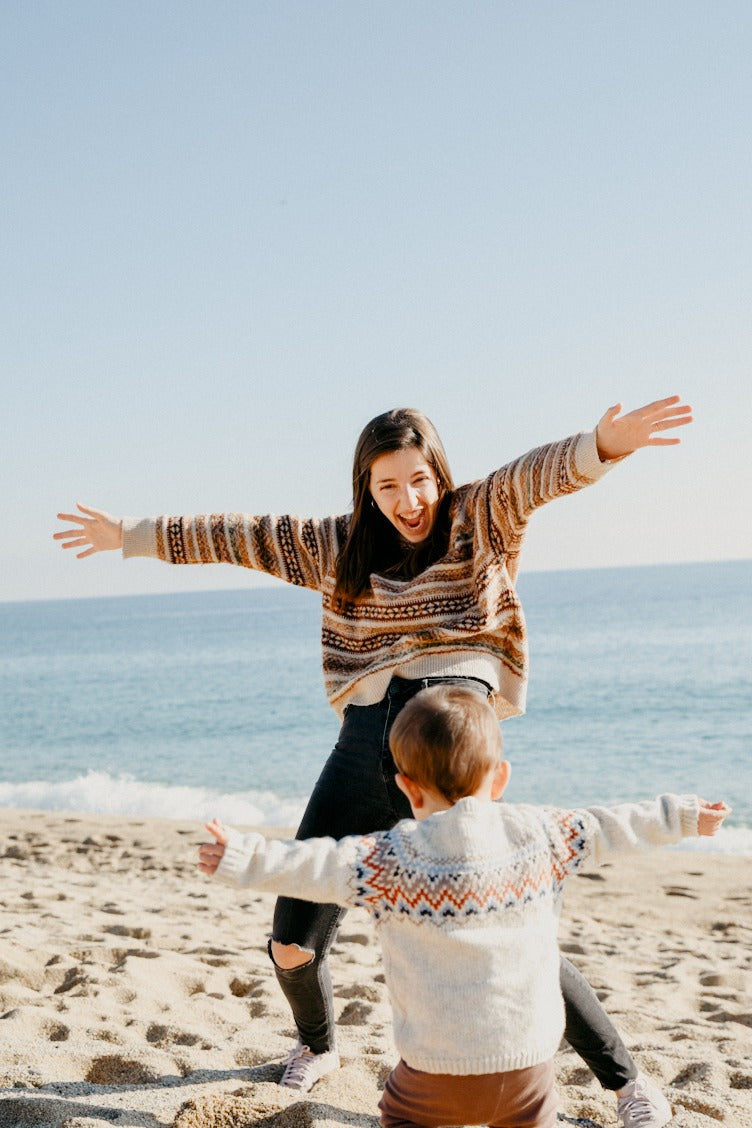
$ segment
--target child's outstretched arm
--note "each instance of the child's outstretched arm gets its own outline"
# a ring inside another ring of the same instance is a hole
[[[201,844],[198,851],[199,856],[198,868],[204,873],[211,876],[215,873],[224,855],[228,840],[227,829],[216,818],[205,824],[205,828],[214,836],[215,842]]]
[[[602,461],[612,461],[624,457],[645,446],[676,445],[681,441],[678,437],[663,437],[662,432],[692,423],[692,407],[680,403],[681,396],[674,395],[636,409],[625,415],[620,415],[622,404],[617,404],[607,410],[597,425],[596,438],[598,454]]]
[[[664,794],[654,800],[635,803],[626,803],[611,807],[591,807],[581,813],[584,836],[584,856],[589,855],[598,863],[616,854],[642,851],[646,848],[675,844],[687,837],[714,835],[730,812],[730,807],[722,802],[711,803],[696,796]]]
[[[200,845],[198,853],[198,868],[205,874],[228,884],[253,887],[261,891],[272,892],[318,903],[333,903],[348,908],[360,903],[356,875],[359,857],[373,849],[373,836],[350,836],[339,841],[329,838],[302,840],[266,839],[261,833],[253,831],[243,834],[215,819],[204,825],[216,841]]]

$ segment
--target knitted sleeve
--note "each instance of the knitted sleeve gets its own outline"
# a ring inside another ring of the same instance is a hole
[[[257,516],[235,513],[193,516],[164,516],[143,519],[123,518],[123,557],[147,556],[175,564],[227,563],[261,571],[296,585],[321,590],[323,578],[334,573],[336,557],[346,532],[347,518],[304,519],[292,516]]]
[[[487,481],[490,536],[496,550],[514,554],[521,543],[529,517],[534,510],[550,501],[577,491],[599,480],[615,463],[602,462],[598,456],[595,433],[591,432],[577,435],[533,449],[493,473]]]
[[[370,837],[353,836],[337,841],[331,838],[296,840],[265,839],[260,833],[241,834],[230,829],[226,849],[215,876],[226,883],[251,886],[257,889],[313,902],[352,907],[359,901],[355,879],[358,855],[367,847]]]
[[[560,876],[573,872],[590,858],[597,865],[615,855],[635,853],[647,848],[674,844],[686,837],[697,836],[699,805],[697,796],[665,794],[653,800],[569,811],[547,811],[544,818],[551,848]]]

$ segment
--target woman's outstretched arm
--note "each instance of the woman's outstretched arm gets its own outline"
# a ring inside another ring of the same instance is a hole
[[[75,554],[80,559],[101,551],[121,549],[123,543],[122,530],[122,519],[114,516],[102,510],[84,506],[77,502],[77,508],[83,516],[76,514],[61,513],[57,515],[59,520],[73,523],[77,527],[64,529],[53,534],[53,539],[62,541],[62,549],[78,548],[83,550]]]
[[[60,513],[58,519],[74,523],[72,527],[54,533],[53,538],[63,542],[61,547],[78,549],[77,558],[85,558],[99,551],[122,549],[123,557],[146,557],[174,564],[231,564],[265,572],[290,583],[321,591],[324,577],[333,574],[334,562],[346,532],[346,520],[334,517],[320,518],[232,513],[138,518],[113,516],[107,512],[77,504],[80,514]]]

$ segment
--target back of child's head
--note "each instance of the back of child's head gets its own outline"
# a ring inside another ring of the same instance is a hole
[[[398,771],[420,786],[438,793],[452,803],[477,791],[484,777],[500,762],[502,742],[499,723],[491,707],[477,691],[462,686],[440,684],[422,690],[407,703],[396,718],[390,736],[390,747]]]

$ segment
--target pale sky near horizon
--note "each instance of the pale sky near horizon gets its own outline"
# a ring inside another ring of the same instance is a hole
[[[750,431],[752,420],[752,7],[746,2],[409,2],[180,2],[6,0],[0,8],[0,262],[0,358],[4,382],[0,457],[6,507],[0,533],[0,601],[245,586],[253,578],[231,568],[177,569],[105,554],[80,562],[52,541],[56,513],[82,501],[123,515],[231,510],[325,514],[349,509],[351,456],[360,427],[374,414],[401,403],[424,409],[440,430],[457,482],[481,476],[534,445],[594,426],[604,409],[621,399],[627,409],[676,391],[695,407],[679,447],[642,451],[597,486],[535,514],[522,564],[529,570],[752,558]]]

